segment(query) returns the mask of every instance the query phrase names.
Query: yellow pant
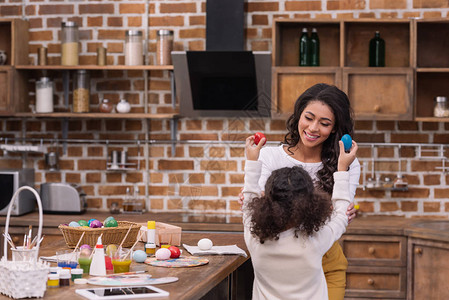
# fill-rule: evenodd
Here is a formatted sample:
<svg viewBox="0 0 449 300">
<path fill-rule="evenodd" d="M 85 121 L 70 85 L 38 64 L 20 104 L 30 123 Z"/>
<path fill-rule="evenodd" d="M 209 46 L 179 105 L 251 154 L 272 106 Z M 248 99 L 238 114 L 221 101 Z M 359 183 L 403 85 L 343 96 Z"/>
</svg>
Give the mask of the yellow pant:
<svg viewBox="0 0 449 300">
<path fill-rule="evenodd" d="M 342 300 L 344 299 L 346 283 L 346 272 L 348 264 L 341 247 L 339 243 L 335 242 L 328 252 L 323 256 L 322 263 L 324 272 L 326 279 L 328 290 L 329 300 Z"/>
</svg>

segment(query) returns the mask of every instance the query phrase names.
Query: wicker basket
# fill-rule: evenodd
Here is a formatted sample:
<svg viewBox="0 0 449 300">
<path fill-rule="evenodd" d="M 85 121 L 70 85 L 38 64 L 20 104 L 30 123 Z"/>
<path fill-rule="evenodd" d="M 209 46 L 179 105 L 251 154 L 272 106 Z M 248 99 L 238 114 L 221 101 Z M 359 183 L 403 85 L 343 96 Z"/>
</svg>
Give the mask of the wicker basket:
<svg viewBox="0 0 449 300">
<path fill-rule="evenodd" d="M 122 247 L 131 247 L 136 240 L 141 226 L 136 223 L 125 221 L 118 221 L 118 227 L 92 228 L 71 227 L 62 225 L 58 227 L 61 231 L 68 247 L 75 248 L 84 231 L 85 233 L 81 244 L 87 244 L 94 248 L 99 237 L 102 233 L 102 242 L 104 245 L 115 244 L 120 244 L 131 226 L 132 228 L 123 243 Z"/>
<path fill-rule="evenodd" d="M 39 225 L 37 237 L 38 242 L 32 250 L 30 255 L 23 256 L 17 255 L 14 262 L 7 259 L 7 242 L 4 238 L 4 255 L 0 261 L 0 293 L 15 299 L 35 297 L 43 297 L 46 290 L 47 277 L 49 272 L 49 264 L 37 259 L 39 251 L 41 237 L 42 233 L 43 213 L 41 200 L 39 195 L 33 188 L 26 186 L 22 186 L 14 194 L 9 205 L 5 227 L 5 233 L 8 234 L 11 210 L 15 200 L 20 192 L 24 190 L 30 190 L 34 195 L 38 204 L 39 216 Z M 15 250 L 12 251 L 24 251 L 19 249 Z"/>
</svg>

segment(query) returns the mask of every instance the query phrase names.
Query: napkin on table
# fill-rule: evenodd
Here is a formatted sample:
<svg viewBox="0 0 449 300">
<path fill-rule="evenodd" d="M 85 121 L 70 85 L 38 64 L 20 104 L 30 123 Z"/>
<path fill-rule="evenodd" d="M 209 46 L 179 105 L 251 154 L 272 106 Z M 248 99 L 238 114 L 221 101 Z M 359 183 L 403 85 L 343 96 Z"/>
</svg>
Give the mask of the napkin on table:
<svg viewBox="0 0 449 300">
<path fill-rule="evenodd" d="M 218 246 L 213 246 L 211 249 L 207 250 L 200 250 L 198 246 L 191 246 L 184 244 L 183 243 L 183 247 L 192 255 L 218 255 L 233 254 L 240 255 L 246 257 L 247 257 L 247 255 L 245 251 L 237 246 L 238 245 Z"/>
</svg>

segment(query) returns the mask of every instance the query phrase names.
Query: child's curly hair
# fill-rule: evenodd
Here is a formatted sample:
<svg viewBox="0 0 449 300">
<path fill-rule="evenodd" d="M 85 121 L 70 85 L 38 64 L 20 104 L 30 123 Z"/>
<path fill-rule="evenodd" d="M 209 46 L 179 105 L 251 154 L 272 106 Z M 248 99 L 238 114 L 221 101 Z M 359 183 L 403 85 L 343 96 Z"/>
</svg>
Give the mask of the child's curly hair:
<svg viewBox="0 0 449 300">
<path fill-rule="evenodd" d="M 314 187 L 311 177 L 302 167 L 295 166 L 291 168 L 287 167 L 273 171 L 266 183 L 265 188 L 265 195 L 261 197 L 255 197 L 248 203 L 248 207 L 251 217 L 251 233 L 259 238 L 261 244 L 266 240 L 278 240 L 280 233 L 290 228 L 295 228 L 295 236 L 298 237 L 300 232 L 307 236 L 311 236 L 322 227 L 332 214 L 332 201 L 327 193 L 317 191 Z"/>
</svg>

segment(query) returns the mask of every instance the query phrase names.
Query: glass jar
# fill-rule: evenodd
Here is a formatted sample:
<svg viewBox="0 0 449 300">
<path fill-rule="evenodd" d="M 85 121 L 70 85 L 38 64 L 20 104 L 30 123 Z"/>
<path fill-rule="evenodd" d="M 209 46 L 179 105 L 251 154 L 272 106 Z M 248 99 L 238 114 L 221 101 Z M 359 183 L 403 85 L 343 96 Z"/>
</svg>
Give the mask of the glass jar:
<svg viewBox="0 0 449 300">
<path fill-rule="evenodd" d="M 107 99 L 103 99 L 101 103 L 100 104 L 99 108 L 100 112 L 105 113 L 110 113 L 112 111 L 113 107 L 112 103 Z"/>
<path fill-rule="evenodd" d="M 143 52 L 142 35 L 142 31 L 134 30 L 126 30 L 125 47 L 125 65 L 143 65 Z"/>
<path fill-rule="evenodd" d="M 79 65 L 79 36 L 78 25 L 74 22 L 62 22 L 61 27 L 61 65 Z"/>
<path fill-rule="evenodd" d="M 435 97 L 434 113 L 434 117 L 448 117 L 449 115 L 449 109 L 447 99 L 447 97 L 442 96 L 439 96 Z"/>
<path fill-rule="evenodd" d="M 369 66 L 372 67 L 385 67 L 385 42 L 380 36 L 380 32 L 376 30 L 374 37 L 370 40 L 369 47 Z"/>
<path fill-rule="evenodd" d="M 37 113 L 52 113 L 53 111 L 53 82 L 47 77 L 43 77 L 38 81 L 36 81 L 36 108 L 35 108 Z"/>
<path fill-rule="evenodd" d="M 85 70 L 78 70 L 75 77 L 73 81 L 73 112 L 78 113 L 82 113 L 89 112 L 90 96 L 90 84 L 89 73 Z"/>
<path fill-rule="evenodd" d="M 171 57 L 171 53 L 173 50 L 173 31 L 171 30 L 158 30 L 157 33 L 157 64 L 160 65 L 171 65 L 172 63 Z"/>
</svg>

